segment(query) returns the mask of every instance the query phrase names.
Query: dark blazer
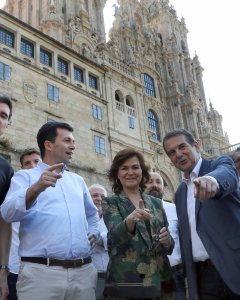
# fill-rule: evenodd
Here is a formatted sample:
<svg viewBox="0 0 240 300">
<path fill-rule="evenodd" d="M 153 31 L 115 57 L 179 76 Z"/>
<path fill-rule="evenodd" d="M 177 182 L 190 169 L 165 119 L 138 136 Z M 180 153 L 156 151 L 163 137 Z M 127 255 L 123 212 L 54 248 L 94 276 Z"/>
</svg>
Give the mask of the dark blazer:
<svg viewBox="0 0 240 300">
<path fill-rule="evenodd" d="M 240 294 L 240 202 L 240 197 L 238 189 L 238 174 L 230 157 L 221 157 L 215 160 L 211 161 L 203 159 L 199 173 L 199 177 L 206 175 L 214 177 L 218 182 L 220 189 L 218 196 L 203 202 L 196 199 L 195 214 L 196 212 L 196 230 L 212 262 L 220 274 L 223 280 L 234 293 Z M 188 283 L 189 297 L 190 300 L 198 299 L 195 264 L 192 257 L 192 250 L 187 211 L 187 186 L 183 181 L 176 192 L 175 199 L 176 206 L 179 223 L 181 249 L 183 262 L 185 269 Z"/>
<path fill-rule="evenodd" d="M 5 198 L 9 188 L 12 176 L 13 176 L 14 172 L 11 166 L 7 160 L 1 156 L 0 157 L 0 205 L 2 204 Z"/>
<path fill-rule="evenodd" d="M 125 195 L 116 195 L 103 199 L 103 217 L 109 233 L 108 238 L 109 262 L 107 272 L 106 286 L 104 293 L 109 296 L 133 298 L 148 298 L 152 299 L 156 297 L 160 297 L 161 282 L 166 274 L 163 272 L 170 272 L 170 267 L 166 268 L 166 264 L 167 259 L 166 255 L 172 252 L 174 244 L 173 240 L 170 248 L 166 252 L 162 249 L 151 250 L 153 241 L 152 237 L 160 228 L 168 226 L 167 218 L 164 210 L 162 206 L 162 202 L 158 199 L 142 193 L 145 206 L 153 216 L 149 222 L 136 222 L 136 234 L 132 234 L 127 231 L 124 220 L 135 208 L 130 200 Z"/>
</svg>

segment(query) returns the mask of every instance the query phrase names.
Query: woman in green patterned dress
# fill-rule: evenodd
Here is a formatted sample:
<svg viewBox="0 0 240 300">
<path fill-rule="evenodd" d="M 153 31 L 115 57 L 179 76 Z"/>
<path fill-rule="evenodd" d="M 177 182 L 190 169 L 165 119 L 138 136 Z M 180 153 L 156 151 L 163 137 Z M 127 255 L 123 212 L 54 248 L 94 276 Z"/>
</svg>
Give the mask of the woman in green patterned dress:
<svg viewBox="0 0 240 300">
<path fill-rule="evenodd" d="M 149 179 L 148 167 L 146 165 L 142 154 L 134 149 L 128 148 L 117 153 L 112 163 L 109 173 L 109 179 L 112 184 L 114 195 L 103 200 L 103 212 L 104 220 L 109 232 L 108 239 L 109 255 L 110 259 L 107 271 L 106 287 L 104 293 L 107 299 L 111 300 L 136 299 L 161 299 L 161 282 L 170 271 L 166 255 L 172 253 L 174 242 L 168 231 L 168 222 L 161 201 L 158 199 L 143 193 L 145 184 Z"/>
</svg>

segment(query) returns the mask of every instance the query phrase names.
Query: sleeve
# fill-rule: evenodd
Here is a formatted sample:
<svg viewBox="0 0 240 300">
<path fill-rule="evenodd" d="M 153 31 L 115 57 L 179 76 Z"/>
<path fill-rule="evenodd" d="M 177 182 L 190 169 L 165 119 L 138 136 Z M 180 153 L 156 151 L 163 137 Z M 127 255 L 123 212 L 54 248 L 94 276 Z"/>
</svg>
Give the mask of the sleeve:
<svg viewBox="0 0 240 300">
<path fill-rule="evenodd" d="M 84 198 L 84 202 L 86 217 L 88 224 L 88 228 L 89 232 L 95 236 L 97 241 L 98 240 L 99 240 L 100 235 L 99 228 L 99 218 L 98 211 L 93 202 L 91 196 L 87 187 L 84 181 L 82 182 L 83 188 Z"/>
<path fill-rule="evenodd" d="M 1 156 L 0 159 L 0 204 L 2 204 L 5 198 L 10 186 L 11 179 L 14 173 L 12 168 L 10 164 L 4 159 Z"/>
<path fill-rule="evenodd" d="M 227 196 L 229 194 L 233 192 L 237 192 L 238 190 L 238 184 L 239 180 L 237 171 L 231 158 L 229 157 L 223 156 L 212 162 L 212 171 L 205 175 L 215 178 L 219 184 L 220 190 L 219 194 L 216 197 L 220 199 Z"/>
<path fill-rule="evenodd" d="M 24 171 L 18 171 L 13 177 L 11 181 L 11 184 L 9 190 L 3 203 L 1 206 L 1 212 L 3 219 L 7 222 L 14 222 L 19 221 L 24 217 L 27 212 L 26 207 L 26 192 L 30 185 L 29 175 Z"/>
<path fill-rule="evenodd" d="M 128 232 L 125 223 L 125 218 L 121 215 L 117 204 L 113 197 L 108 198 L 104 198 L 102 203 L 103 211 L 103 215 L 104 221 L 108 230 L 108 239 L 109 245 L 110 247 L 112 243 L 116 246 L 122 245 L 133 238 L 134 235 Z"/>
<path fill-rule="evenodd" d="M 106 231 L 101 233 L 101 238 L 103 242 L 104 250 L 107 251 L 108 249 L 108 242 L 107 238 L 108 232 Z"/>
</svg>

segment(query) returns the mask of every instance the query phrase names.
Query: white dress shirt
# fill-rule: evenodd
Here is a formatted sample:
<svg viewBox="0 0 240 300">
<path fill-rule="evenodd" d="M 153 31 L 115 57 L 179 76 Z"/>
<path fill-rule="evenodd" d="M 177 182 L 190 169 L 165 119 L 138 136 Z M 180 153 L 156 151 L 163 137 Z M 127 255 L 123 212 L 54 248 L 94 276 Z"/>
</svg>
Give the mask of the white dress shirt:
<svg viewBox="0 0 240 300">
<path fill-rule="evenodd" d="M 108 231 L 104 222 L 103 218 L 102 216 L 99 222 L 100 240 L 100 242 L 103 242 L 103 246 L 98 243 L 96 245 L 93 249 L 92 252 L 92 257 L 93 263 L 98 272 L 106 272 L 109 260 L 107 244 L 107 235 Z"/>
<path fill-rule="evenodd" d="M 181 259 L 181 255 L 179 242 L 178 225 L 178 221 L 175 204 L 162 200 L 164 210 L 165 210 L 169 225 L 169 230 L 170 234 L 174 240 L 175 243 L 173 251 L 171 255 L 168 255 L 168 258 L 171 266 L 174 266 L 179 264 L 182 262 Z"/>
<path fill-rule="evenodd" d="M 20 222 L 13 222 L 12 225 L 12 231 L 11 244 L 9 256 L 9 266 L 10 272 L 15 274 L 19 274 L 20 264 L 20 258 L 18 254 L 19 246 L 19 230 Z"/>
<path fill-rule="evenodd" d="M 194 190 L 195 186 L 194 185 L 193 180 L 198 177 L 199 171 L 202 163 L 202 159 L 201 156 L 191 174 L 189 179 L 184 178 L 183 180 L 186 182 L 188 190 L 187 195 L 187 207 L 189 223 L 191 236 L 192 245 L 192 249 L 193 259 L 195 262 L 200 261 L 204 261 L 209 258 L 205 248 L 196 231 L 196 227 L 195 208 L 196 199 L 194 196 Z"/>
<path fill-rule="evenodd" d="M 57 180 L 55 187 L 49 187 L 39 195 L 30 209 L 26 209 L 26 191 L 31 186 L 39 179 L 44 169 L 49 168 L 49 166 L 41 162 L 35 168 L 28 170 L 21 170 L 16 173 L 12 179 L 10 188 L 4 202 L 1 207 L 2 217 L 8 222 L 13 222 L 20 221 L 19 237 L 20 241 L 19 254 L 22 257 L 47 257 L 59 259 L 74 259 L 87 257 L 91 255 L 90 244 L 87 234 L 90 232 L 99 238 L 98 223 L 99 219 L 97 209 L 93 203 L 87 187 L 82 177 L 71 172 L 64 171 L 61 178 Z"/>
</svg>

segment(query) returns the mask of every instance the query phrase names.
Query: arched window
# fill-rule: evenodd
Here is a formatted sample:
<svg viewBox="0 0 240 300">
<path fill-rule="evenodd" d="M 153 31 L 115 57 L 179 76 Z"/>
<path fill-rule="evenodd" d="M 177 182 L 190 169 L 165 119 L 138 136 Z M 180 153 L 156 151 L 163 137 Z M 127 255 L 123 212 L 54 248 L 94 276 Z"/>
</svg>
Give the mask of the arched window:
<svg viewBox="0 0 240 300">
<path fill-rule="evenodd" d="M 160 141 L 160 137 L 159 122 L 157 116 L 154 111 L 150 110 L 148 112 L 148 125 L 150 130 L 154 132 L 151 137 L 152 140 Z"/>
<path fill-rule="evenodd" d="M 134 107 L 134 102 L 131 96 L 127 95 L 126 98 L 126 105 L 132 107 Z"/>
<path fill-rule="evenodd" d="M 123 112 L 125 111 L 124 102 L 124 100 L 122 92 L 118 90 L 116 90 L 115 93 L 115 99 L 116 109 L 117 109 Z"/>
<path fill-rule="evenodd" d="M 145 73 L 144 74 L 144 80 L 145 90 L 146 94 L 147 94 L 154 97 L 156 96 L 155 91 L 154 83 L 154 79 L 149 75 Z"/>
</svg>

